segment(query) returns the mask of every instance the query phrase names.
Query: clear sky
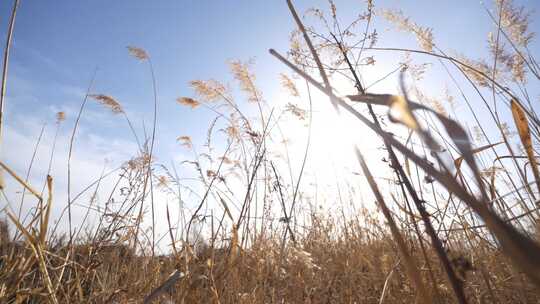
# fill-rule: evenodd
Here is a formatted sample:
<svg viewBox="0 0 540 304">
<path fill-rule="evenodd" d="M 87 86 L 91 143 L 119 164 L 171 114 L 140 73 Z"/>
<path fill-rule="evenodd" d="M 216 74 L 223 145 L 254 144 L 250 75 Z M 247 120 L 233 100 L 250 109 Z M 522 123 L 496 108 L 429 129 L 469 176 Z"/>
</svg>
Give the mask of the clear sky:
<svg viewBox="0 0 540 304">
<path fill-rule="evenodd" d="M 190 112 L 177 106 L 174 101 L 177 96 L 191 94 L 186 82 L 193 79 L 229 79 L 226 60 L 255 58 L 257 74 L 263 91 L 276 87 L 277 74 L 286 70 L 267 53 L 268 47 L 286 51 L 289 33 L 294 27 L 284 1 L 40 1 L 22 0 L 15 29 L 8 90 L 7 119 L 21 113 L 48 120 L 58 108 L 77 107 L 95 68 L 99 68 L 94 91 L 113 95 L 130 111 L 148 120 L 151 96 L 147 69 L 126 55 L 126 45 L 135 45 L 146 49 L 152 57 L 157 74 L 160 108 L 161 134 L 166 137 L 176 136 L 182 127 L 194 125 L 196 121 Z M 436 40 L 444 49 L 454 49 L 467 54 L 477 54 L 485 49 L 486 34 L 489 29 L 489 21 L 479 1 L 457 1 L 374 1 L 377 8 L 398 8 L 421 24 L 434 27 Z M 389 26 L 379 27 L 381 47 L 400 45 L 402 41 L 414 41 L 414 38 L 383 31 Z M 365 1 L 337 1 L 339 13 L 347 17 L 360 12 Z M 12 1 L 1 1 L 0 6 L 0 23 L 2 34 L 6 30 Z M 327 7 L 326 1 L 296 1 L 300 11 L 312 6 Z M 528 7 L 538 6 L 537 0 L 520 1 Z M 95 131 L 111 131 L 108 125 L 98 124 Z M 129 130 L 117 130 L 119 135 Z"/>
<path fill-rule="evenodd" d="M 290 72 L 266 52 L 271 47 L 285 53 L 288 48 L 288 37 L 294 25 L 284 1 L 189 1 L 167 0 L 151 1 L 135 0 L 51 1 L 21 0 L 16 21 L 9 70 L 6 110 L 5 144 L 3 148 L 6 161 L 22 174 L 28 166 L 42 124 L 47 123 L 41 152 L 49 150 L 54 130 L 54 114 L 64 110 L 68 116 L 59 141 L 58 163 L 62 163 L 71 127 L 94 70 L 98 68 L 93 92 L 112 95 L 121 102 L 141 133 L 143 120 L 148 127 L 152 117 L 152 88 L 147 66 L 127 55 L 126 45 L 142 47 L 151 55 L 156 73 L 159 104 L 157 150 L 159 159 L 165 162 L 181 159 L 185 153 L 175 140 L 180 135 L 191 135 L 196 143 L 204 140 L 208 124 L 199 122 L 211 119 L 210 113 L 196 112 L 175 103 L 176 97 L 193 95 L 187 84 L 188 80 L 213 78 L 225 81 L 233 81 L 228 71 L 227 60 L 236 59 L 244 60 L 255 59 L 254 69 L 260 87 L 268 100 L 279 95 L 279 72 Z M 480 57 L 486 54 L 486 38 L 492 24 L 479 1 L 375 0 L 375 7 L 400 9 L 418 23 L 434 28 L 435 41 L 441 48 Z M 136 147 L 123 120 L 105 111 L 98 104 L 90 103 L 83 116 L 76 146 L 77 174 L 87 181 L 102 170 L 104 158 L 117 165 L 136 153 Z M 380 35 L 378 45 L 388 47 L 405 46 L 416 48 L 414 37 L 388 30 L 389 24 L 377 21 L 376 26 Z M 367 77 L 367 82 L 374 81 L 395 67 L 397 55 L 383 54 L 376 58 L 379 64 Z M 358 0 L 336 1 L 339 14 L 348 19 L 364 10 L 365 2 Z M 4 43 L 12 1 L 0 1 L 0 39 Z M 327 9 L 327 1 L 295 1 L 299 12 L 313 6 Z M 536 0 L 522 0 L 514 3 L 539 10 L 540 2 Z M 435 75 L 427 84 L 441 88 L 441 81 L 450 82 L 442 75 Z M 64 167 L 56 172 L 60 190 L 65 182 Z M 395 90 L 396 77 L 393 85 L 375 87 L 375 91 Z M 36 171 L 42 173 L 45 156 L 36 161 Z M 540 29 L 538 22 L 533 18 L 532 29 Z M 43 180 L 37 173 L 32 178 Z M 538 54 L 538 42 L 533 49 Z"/>
</svg>

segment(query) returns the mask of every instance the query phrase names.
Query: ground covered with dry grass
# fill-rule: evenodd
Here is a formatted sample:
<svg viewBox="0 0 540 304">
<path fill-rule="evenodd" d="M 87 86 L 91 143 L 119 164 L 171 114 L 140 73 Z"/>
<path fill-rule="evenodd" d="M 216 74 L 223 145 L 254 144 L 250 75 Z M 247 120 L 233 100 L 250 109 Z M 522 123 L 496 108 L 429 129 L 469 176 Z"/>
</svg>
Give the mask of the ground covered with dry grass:
<svg viewBox="0 0 540 304">
<path fill-rule="evenodd" d="M 48 274 L 52 280 L 57 300 L 62 303 L 138 303 L 178 271 L 182 272 L 180 278 L 159 296 L 160 302 L 187 303 L 219 302 L 228 303 L 415 303 L 415 287 L 411 285 L 390 235 L 381 229 L 376 235 L 361 228 L 354 222 L 346 223 L 347 233 L 336 233 L 332 219 L 325 219 L 307 236 L 299 240 L 297 245 L 281 252 L 279 236 L 259 235 L 251 247 L 231 254 L 231 247 L 213 247 L 208 244 L 199 244 L 196 248 L 185 249 L 176 256 L 171 255 L 155 257 L 138 255 L 128 248 L 120 245 L 76 245 L 69 256 L 65 245 L 46 249 Z M 522 274 L 514 269 L 505 257 L 479 239 L 473 239 L 477 246 L 449 252 L 454 268 L 461 278 L 467 296 L 473 303 L 535 303 L 540 296 L 538 289 Z M 47 295 L 34 254 L 27 246 L 3 242 L 1 247 L 3 294 L 4 300 L 23 301 L 45 299 Z M 424 259 L 420 242 L 410 239 L 408 243 L 415 258 L 423 261 L 417 270 L 426 280 L 439 303 L 455 303 L 453 295 L 434 252 L 428 248 Z"/>
</svg>

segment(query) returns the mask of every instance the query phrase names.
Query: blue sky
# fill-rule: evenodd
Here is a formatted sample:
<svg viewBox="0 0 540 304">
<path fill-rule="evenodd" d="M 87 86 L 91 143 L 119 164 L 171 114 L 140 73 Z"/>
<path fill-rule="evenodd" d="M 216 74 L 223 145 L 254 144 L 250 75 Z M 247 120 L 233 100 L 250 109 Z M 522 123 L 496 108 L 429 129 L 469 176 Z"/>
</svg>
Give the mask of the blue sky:
<svg viewBox="0 0 540 304">
<path fill-rule="evenodd" d="M 121 102 L 140 132 L 142 119 L 148 127 L 151 121 L 152 97 L 151 82 L 147 66 L 128 55 L 126 46 L 131 45 L 141 47 L 148 51 L 154 64 L 158 86 L 159 113 L 157 156 L 164 162 L 181 157 L 182 151 L 175 140 L 178 135 L 192 135 L 197 143 L 206 135 L 207 123 L 199 123 L 212 117 L 203 111 L 196 112 L 175 104 L 176 97 L 193 95 L 187 84 L 188 80 L 213 78 L 225 81 L 232 81 L 226 61 L 233 59 L 247 60 L 254 58 L 258 84 L 267 98 L 279 96 L 279 72 L 289 72 L 266 52 L 271 47 L 283 52 L 287 51 L 289 34 L 294 25 L 284 1 L 144 1 L 140 0 L 50 1 L 22 0 L 17 17 L 9 72 L 6 111 L 6 141 L 13 144 L 3 147 L 7 159 L 20 172 L 24 172 L 31 156 L 32 149 L 42 123 L 48 123 L 45 137 L 51 139 L 55 112 L 65 110 L 68 116 L 63 135 L 66 139 L 73 122 L 75 111 L 79 107 L 94 70 L 98 66 L 94 92 L 112 95 Z M 420 24 L 433 27 L 436 43 L 445 50 L 457 50 L 465 55 L 480 56 L 485 54 L 487 33 L 490 29 L 490 21 L 479 1 L 407 1 L 375 1 L 376 8 L 398 8 Z M 78 160 L 86 170 L 99 173 L 104 157 L 117 162 L 122 161 L 135 153 L 135 147 L 124 121 L 103 110 L 98 104 L 90 103 L 83 117 L 77 146 Z M 386 30 L 390 27 L 384 23 L 376 23 L 380 35 L 378 46 L 403 46 L 417 48 L 413 36 Z M 381 54 L 376 57 L 379 70 L 372 71 L 372 82 L 396 66 L 397 54 Z M 339 13 L 347 20 L 364 9 L 365 1 L 336 1 Z M 0 1 L 0 35 L 3 44 L 11 9 L 12 1 Z M 327 1 L 295 1 L 299 12 L 313 6 L 327 8 Z M 441 74 L 436 74 L 425 85 L 439 88 L 442 81 L 450 82 Z M 537 10 L 540 6 L 537 0 L 515 2 Z M 394 90 L 396 85 L 378 86 L 375 91 Z M 540 29 L 537 22 L 530 25 L 534 29 Z M 534 50 L 538 51 L 538 43 L 534 43 Z"/>
<path fill-rule="evenodd" d="M 160 119 L 166 127 L 162 132 L 178 132 L 181 125 L 190 126 L 196 122 L 190 112 L 180 108 L 174 102 L 175 97 L 191 94 L 186 82 L 193 79 L 229 79 L 226 60 L 255 58 L 257 72 L 263 91 L 276 89 L 277 74 L 285 69 L 266 52 L 271 47 L 285 52 L 289 33 L 294 27 L 284 1 L 231 1 L 56 1 L 52 2 L 34 1 L 21 1 L 15 31 L 8 91 L 7 118 L 20 112 L 43 116 L 43 107 L 70 105 L 77 106 L 95 68 L 99 68 L 94 91 L 113 95 L 131 112 L 135 112 L 148 120 L 148 115 L 142 114 L 150 109 L 151 93 L 147 68 L 126 55 L 126 45 L 140 46 L 151 54 L 156 69 L 160 103 Z M 478 1 L 438 1 L 435 6 L 432 1 L 383 1 L 375 3 L 377 7 L 398 8 L 421 24 L 435 27 L 436 42 L 444 49 L 456 49 L 466 54 L 477 54 L 485 50 L 485 41 L 490 22 Z M 380 46 L 394 46 L 415 41 L 406 35 L 382 32 L 379 26 Z M 339 13 L 349 18 L 364 5 L 364 1 L 337 1 Z M 1 1 L 0 16 L 1 33 L 5 33 L 9 16 L 11 1 Z M 300 12 L 311 6 L 326 7 L 326 1 L 297 1 Z M 521 2 L 529 7 L 539 6 L 537 1 L 530 0 Z"/>
<path fill-rule="evenodd" d="M 142 113 L 148 110 L 151 96 L 147 69 L 126 55 L 126 45 L 140 46 L 151 54 L 156 69 L 160 101 L 160 116 L 166 126 L 192 125 L 193 118 L 175 104 L 174 99 L 180 95 L 190 95 L 186 84 L 191 79 L 228 79 L 226 60 L 256 58 L 256 71 L 263 89 L 276 89 L 277 73 L 286 70 L 266 52 L 271 47 L 286 51 L 289 33 L 294 27 L 284 1 L 60 1 L 48 2 L 22 0 L 17 19 L 11 62 L 8 94 L 11 100 L 7 105 L 8 115 L 18 111 L 43 115 L 42 106 L 77 104 L 81 101 L 77 98 L 86 87 L 96 65 L 99 69 L 95 90 L 115 96 L 130 111 Z M 489 29 L 489 20 L 478 1 L 420 1 L 394 1 L 375 2 L 377 7 L 398 8 L 421 24 L 435 27 L 436 42 L 444 49 L 456 49 L 466 54 L 477 54 L 485 49 L 486 34 Z M 393 46 L 414 41 L 410 36 L 380 31 L 386 27 L 379 27 L 380 46 Z M 364 7 L 364 1 L 337 1 L 339 13 L 348 17 Z M 0 6 L 0 33 L 5 33 L 9 16 L 11 1 L 1 1 Z M 300 12 L 311 6 L 326 7 L 326 1 L 297 1 Z M 539 6 L 537 0 L 517 1 L 529 7 Z"/>
</svg>

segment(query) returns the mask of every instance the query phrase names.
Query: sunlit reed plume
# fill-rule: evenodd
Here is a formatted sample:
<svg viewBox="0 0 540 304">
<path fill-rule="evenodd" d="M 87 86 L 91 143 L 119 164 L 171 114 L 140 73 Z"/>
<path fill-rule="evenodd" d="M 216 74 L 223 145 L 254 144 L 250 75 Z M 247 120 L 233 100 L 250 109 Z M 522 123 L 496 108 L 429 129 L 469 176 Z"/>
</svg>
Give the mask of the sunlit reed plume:
<svg viewBox="0 0 540 304">
<path fill-rule="evenodd" d="M 180 97 L 176 99 L 177 102 L 182 105 L 191 107 L 192 109 L 197 108 L 200 104 L 199 102 L 191 98 L 187 97 Z"/>
<path fill-rule="evenodd" d="M 56 117 L 56 121 L 58 124 L 64 121 L 66 118 L 65 112 L 61 111 L 59 112 L 57 112 Z"/>
<path fill-rule="evenodd" d="M 190 136 L 179 136 L 177 139 L 177 141 L 181 143 L 181 145 L 187 147 L 185 148 L 191 149 L 192 147 L 192 141 Z"/>
<path fill-rule="evenodd" d="M 281 82 L 282 86 L 288 91 L 291 96 L 298 97 L 299 95 L 298 89 L 297 88 L 293 81 L 285 74 L 283 73 L 280 74 Z"/>
<path fill-rule="evenodd" d="M 140 60 L 147 60 L 149 57 L 147 53 L 144 49 L 132 46 L 128 46 L 127 48 L 130 54 L 131 55 L 136 58 Z"/>
<path fill-rule="evenodd" d="M 195 92 L 200 99 L 207 102 L 214 102 L 227 97 L 227 90 L 225 86 L 221 83 L 215 80 L 211 79 L 206 81 L 200 80 L 194 80 L 189 82 L 189 84 L 195 91 Z"/>
<path fill-rule="evenodd" d="M 232 73 L 235 79 L 239 82 L 241 90 L 247 93 L 248 97 L 248 101 L 253 102 L 259 102 L 261 98 L 261 94 L 255 86 L 254 81 L 255 83 L 255 75 L 249 70 L 250 64 L 248 63 L 243 63 L 240 61 L 231 61 L 229 64 Z"/>
<path fill-rule="evenodd" d="M 88 96 L 96 100 L 101 104 L 110 109 L 114 114 L 122 113 L 124 112 L 122 107 L 119 102 L 112 97 L 108 95 L 100 94 L 92 94 Z"/>
<path fill-rule="evenodd" d="M 428 52 L 432 52 L 434 45 L 434 39 L 432 29 L 427 27 L 423 27 L 412 21 L 407 17 L 405 17 L 402 11 L 394 10 L 383 10 L 382 15 L 385 19 L 389 21 L 395 25 L 401 30 L 406 31 L 413 33 L 416 37 L 420 47 L 424 50 Z"/>
</svg>

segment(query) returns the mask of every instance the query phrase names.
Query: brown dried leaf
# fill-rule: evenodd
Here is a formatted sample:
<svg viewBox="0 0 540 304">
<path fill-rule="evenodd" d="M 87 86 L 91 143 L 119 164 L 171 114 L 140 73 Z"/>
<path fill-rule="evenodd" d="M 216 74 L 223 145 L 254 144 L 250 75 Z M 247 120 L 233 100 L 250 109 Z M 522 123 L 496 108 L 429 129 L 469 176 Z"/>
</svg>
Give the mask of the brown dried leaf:
<svg viewBox="0 0 540 304">
<path fill-rule="evenodd" d="M 384 105 L 389 107 L 389 116 L 392 121 L 401 123 L 414 130 L 418 130 L 418 123 L 411 111 L 420 107 L 413 103 L 409 103 L 406 99 L 401 96 L 394 95 L 388 94 L 364 94 L 362 95 L 351 95 L 347 96 L 350 100 L 354 101 L 361 102 L 378 105 Z M 393 112 L 397 112 L 399 115 L 399 117 L 395 117 L 390 114 Z"/>
<path fill-rule="evenodd" d="M 511 105 L 512 115 L 517 128 L 520 139 L 524 147 L 532 169 L 539 191 L 540 189 L 540 173 L 538 169 L 538 164 L 535 157 L 533 149 L 531 136 L 527 117 L 523 109 L 515 99 L 511 99 Z"/>
</svg>

